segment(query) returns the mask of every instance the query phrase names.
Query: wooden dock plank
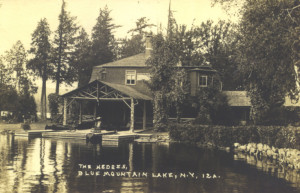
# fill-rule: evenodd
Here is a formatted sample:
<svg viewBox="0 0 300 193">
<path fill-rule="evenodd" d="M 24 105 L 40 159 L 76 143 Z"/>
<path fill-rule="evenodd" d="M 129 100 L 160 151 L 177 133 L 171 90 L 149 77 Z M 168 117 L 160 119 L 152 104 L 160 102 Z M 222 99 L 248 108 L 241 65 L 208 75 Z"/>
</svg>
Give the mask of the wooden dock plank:
<svg viewBox="0 0 300 193">
<path fill-rule="evenodd" d="M 83 139 L 85 140 L 88 133 L 78 132 L 62 131 L 58 131 L 60 132 L 52 132 L 42 133 L 42 137 L 49 138 L 56 138 L 73 139 Z"/>
<path fill-rule="evenodd" d="M 124 133 L 115 133 L 117 134 L 109 135 L 103 135 L 102 137 L 102 141 L 132 141 L 136 138 L 136 134 L 128 133 L 130 134 Z"/>
</svg>

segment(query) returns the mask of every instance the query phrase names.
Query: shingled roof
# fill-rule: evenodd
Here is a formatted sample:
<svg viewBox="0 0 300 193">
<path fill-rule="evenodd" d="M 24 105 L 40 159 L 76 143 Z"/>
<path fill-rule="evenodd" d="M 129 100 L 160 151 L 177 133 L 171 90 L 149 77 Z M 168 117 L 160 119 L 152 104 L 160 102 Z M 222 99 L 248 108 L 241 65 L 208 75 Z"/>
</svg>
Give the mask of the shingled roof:
<svg viewBox="0 0 300 193">
<path fill-rule="evenodd" d="M 145 53 L 142 53 L 122 59 L 112 62 L 96 66 L 97 67 L 146 67 L 146 59 L 147 61 L 146 55 Z"/>
<path fill-rule="evenodd" d="M 141 93 L 135 89 L 131 87 L 125 85 L 110 83 L 102 81 L 96 80 L 95 80 L 80 88 L 75 89 L 69 92 L 62 95 L 60 96 L 65 97 L 70 97 L 74 96 L 90 87 L 91 88 L 95 87 L 96 84 L 106 85 L 115 90 L 120 92 L 126 96 L 131 97 L 135 99 L 150 100 L 152 100 L 152 97 L 148 95 Z M 90 96 L 92 96 L 91 94 Z M 100 96 L 101 98 L 101 95 Z"/>
<path fill-rule="evenodd" d="M 141 93 L 135 89 L 129 86 L 118 84 L 111 83 L 102 81 L 99 82 L 103 82 L 101 83 L 105 84 L 114 89 L 120 91 L 120 92 L 125 94 L 126 95 L 127 95 L 136 99 L 151 100 L 152 100 L 152 97 L 145 94 Z"/>
<path fill-rule="evenodd" d="M 90 80 L 90 82 L 97 80 L 97 76 L 101 69 L 106 68 L 113 68 L 117 67 L 119 68 L 138 67 L 147 67 L 146 62 L 146 54 L 144 53 L 140 53 L 142 54 L 139 54 L 122 59 L 104 64 L 96 66 L 94 66 L 92 72 Z"/>
</svg>

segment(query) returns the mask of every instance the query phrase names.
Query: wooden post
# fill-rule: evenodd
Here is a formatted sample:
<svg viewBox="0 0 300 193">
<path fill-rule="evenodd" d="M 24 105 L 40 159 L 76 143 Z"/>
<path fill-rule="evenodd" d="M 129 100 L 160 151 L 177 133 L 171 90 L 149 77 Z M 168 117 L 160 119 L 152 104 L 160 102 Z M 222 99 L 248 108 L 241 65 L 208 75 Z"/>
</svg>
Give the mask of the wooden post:
<svg viewBox="0 0 300 193">
<path fill-rule="evenodd" d="M 83 123 L 82 122 L 82 101 L 80 101 L 79 104 L 79 124 Z"/>
<path fill-rule="evenodd" d="M 147 129 L 146 128 L 146 120 L 147 122 L 146 117 L 147 117 L 146 110 L 146 101 L 144 101 L 143 108 L 143 130 Z"/>
<path fill-rule="evenodd" d="M 134 155 L 133 144 L 131 143 L 129 143 L 129 156 L 127 157 L 129 157 L 128 161 L 129 167 L 129 171 L 132 172 L 133 170 L 133 153 Z"/>
<path fill-rule="evenodd" d="M 64 126 L 67 125 L 67 98 L 64 98 L 64 107 L 63 120 L 63 124 Z"/>
<path fill-rule="evenodd" d="M 130 126 L 130 132 L 134 132 L 134 100 L 131 96 L 131 109 L 130 107 L 131 111 L 131 118 L 130 121 L 131 119 Z"/>
<path fill-rule="evenodd" d="M 123 117 L 123 123 L 126 124 L 126 110 L 127 106 L 126 108 L 125 104 L 122 105 Z"/>
<path fill-rule="evenodd" d="M 96 119 L 97 113 L 97 102 L 94 107 L 94 119 Z"/>
</svg>

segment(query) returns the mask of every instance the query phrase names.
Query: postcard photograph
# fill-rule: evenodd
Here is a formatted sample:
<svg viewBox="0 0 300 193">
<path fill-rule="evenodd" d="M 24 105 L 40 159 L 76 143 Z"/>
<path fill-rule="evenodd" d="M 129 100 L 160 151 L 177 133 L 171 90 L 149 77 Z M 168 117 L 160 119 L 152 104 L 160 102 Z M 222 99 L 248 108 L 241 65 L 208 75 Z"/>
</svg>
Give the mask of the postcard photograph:
<svg viewBox="0 0 300 193">
<path fill-rule="evenodd" d="M 300 55 L 300 0 L 50 0 L 0 0 L 0 193 L 296 193 L 300 193 L 300 83 L 299 79 Z"/>
</svg>

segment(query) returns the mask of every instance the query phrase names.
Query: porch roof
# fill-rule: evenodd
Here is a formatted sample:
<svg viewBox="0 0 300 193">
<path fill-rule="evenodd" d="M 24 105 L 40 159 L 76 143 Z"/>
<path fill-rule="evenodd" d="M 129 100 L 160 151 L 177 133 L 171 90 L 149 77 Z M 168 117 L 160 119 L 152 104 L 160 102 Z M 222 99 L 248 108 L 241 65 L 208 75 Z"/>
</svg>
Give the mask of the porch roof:
<svg viewBox="0 0 300 193">
<path fill-rule="evenodd" d="M 142 100 L 152 100 L 152 97 L 145 94 L 141 93 L 135 89 L 129 86 L 124 85 L 105 82 L 103 81 L 95 80 L 80 88 L 75 89 L 69 92 L 62 95 L 60 96 L 67 98 L 91 100 L 124 100 L 132 98 Z"/>
</svg>

